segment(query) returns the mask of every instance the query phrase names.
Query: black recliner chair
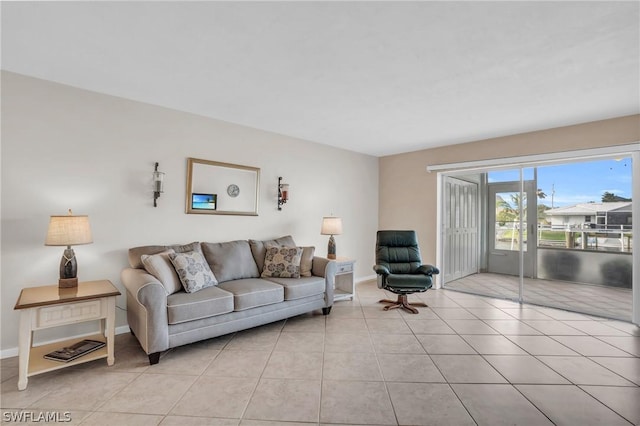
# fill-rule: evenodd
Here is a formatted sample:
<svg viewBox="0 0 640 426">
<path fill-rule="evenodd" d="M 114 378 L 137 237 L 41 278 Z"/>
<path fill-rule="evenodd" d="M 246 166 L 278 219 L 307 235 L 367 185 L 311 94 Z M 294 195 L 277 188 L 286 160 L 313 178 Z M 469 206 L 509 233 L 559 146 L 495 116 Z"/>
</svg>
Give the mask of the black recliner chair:
<svg viewBox="0 0 640 426">
<path fill-rule="evenodd" d="M 432 276 L 439 273 L 439 269 L 431 265 L 423 265 L 415 231 L 387 230 L 377 231 L 376 252 L 376 264 L 373 268 L 377 275 L 377 283 L 379 288 L 398 294 L 398 301 L 384 299 L 379 302 L 389 304 L 383 310 L 401 308 L 418 315 L 418 310 L 412 306 L 428 307 L 425 303 L 408 303 L 408 294 L 419 292 L 424 292 L 433 286 Z"/>
</svg>

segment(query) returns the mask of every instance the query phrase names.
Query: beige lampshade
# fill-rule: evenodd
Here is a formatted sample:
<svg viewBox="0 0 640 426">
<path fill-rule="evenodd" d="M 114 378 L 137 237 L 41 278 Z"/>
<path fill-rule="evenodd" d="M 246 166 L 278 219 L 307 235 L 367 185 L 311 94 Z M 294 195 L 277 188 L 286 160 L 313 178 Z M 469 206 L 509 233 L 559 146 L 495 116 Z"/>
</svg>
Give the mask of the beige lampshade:
<svg viewBox="0 0 640 426">
<path fill-rule="evenodd" d="M 65 216 L 51 216 L 45 243 L 48 246 L 67 246 L 89 244 L 93 242 L 89 220 L 87 215 L 74 215 L 70 214 Z"/>
<path fill-rule="evenodd" d="M 321 231 L 321 235 L 338 235 L 342 234 L 342 221 L 340 217 L 324 217 L 322 223 Z"/>
</svg>

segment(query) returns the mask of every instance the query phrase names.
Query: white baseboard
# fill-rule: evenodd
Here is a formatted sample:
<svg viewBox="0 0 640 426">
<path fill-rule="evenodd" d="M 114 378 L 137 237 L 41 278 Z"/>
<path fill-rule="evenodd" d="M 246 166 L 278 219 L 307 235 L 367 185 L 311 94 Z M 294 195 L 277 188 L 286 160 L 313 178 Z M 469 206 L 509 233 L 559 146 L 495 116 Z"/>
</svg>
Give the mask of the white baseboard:
<svg viewBox="0 0 640 426">
<path fill-rule="evenodd" d="M 377 279 L 377 275 L 374 274 L 374 275 L 362 277 L 360 277 L 355 280 L 355 284 L 358 284 L 366 281 L 375 280 Z"/>
<path fill-rule="evenodd" d="M 10 358 L 11 357 L 18 356 L 18 347 L 14 347 L 4 350 L 0 350 L 0 359 Z M 95 330 L 94 332 L 73 336 L 53 340 L 40 343 L 43 344 L 42 345 L 70 339 L 75 338 L 80 338 L 91 335 L 95 334 Z M 130 332 L 129 326 L 127 325 L 115 327 L 115 333 L 116 335 L 128 333 Z"/>
<path fill-rule="evenodd" d="M 124 325 L 115 328 L 115 335 L 130 333 L 130 328 L 128 325 Z"/>
</svg>

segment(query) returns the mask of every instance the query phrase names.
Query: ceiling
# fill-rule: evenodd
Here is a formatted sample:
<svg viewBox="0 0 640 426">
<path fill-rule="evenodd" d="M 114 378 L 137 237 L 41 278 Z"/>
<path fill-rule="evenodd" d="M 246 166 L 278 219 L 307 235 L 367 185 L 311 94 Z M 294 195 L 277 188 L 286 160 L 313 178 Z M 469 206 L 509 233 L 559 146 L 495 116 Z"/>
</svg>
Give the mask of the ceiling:
<svg viewBox="0 0 640 426">
<path fill-rule="evenodd" d="M 2 2 L 2 69 L 95 91 L 197 114 L 364 153 L 379 156 L 639 113 L 640 2 L 189 2 Z"/>
</svg>

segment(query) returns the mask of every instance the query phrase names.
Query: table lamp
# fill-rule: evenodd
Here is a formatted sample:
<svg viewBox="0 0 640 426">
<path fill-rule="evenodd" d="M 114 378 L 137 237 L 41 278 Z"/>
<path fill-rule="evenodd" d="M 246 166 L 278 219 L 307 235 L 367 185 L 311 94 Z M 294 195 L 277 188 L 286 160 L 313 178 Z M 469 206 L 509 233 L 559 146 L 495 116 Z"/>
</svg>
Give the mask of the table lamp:
<svg viewBox="0 0 640 426">
<path fill-rule="evenodd" d="M 328 253 L 327 257 L 330 259 L 336 259 L 336 245 L 334 235 L 338 235 L 342 234 L 342 222 L 341 218 L 337 217 L 324 217 L 322 223 L 321 231 L 321 235 L 330 235 L 328 246 Z"/>
<path fill-rule="evenodd" d="M 77 287 L 78 282 L 77 275 L 77 263 L 74 251 L 71 247 L 73 245 L 89 244 L 93 242 L 88 216 L 86 215 L 73 215 L 70 209 L 69 214 L 64 216 L 51 216 L 45 243 L 46 246 L 66 246 L 61 259 L 60 266 L 60 271 L 59 288 L 68 288 Z"/>
</svg>

